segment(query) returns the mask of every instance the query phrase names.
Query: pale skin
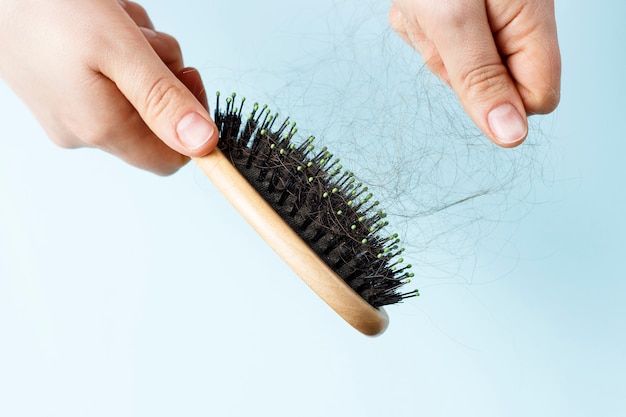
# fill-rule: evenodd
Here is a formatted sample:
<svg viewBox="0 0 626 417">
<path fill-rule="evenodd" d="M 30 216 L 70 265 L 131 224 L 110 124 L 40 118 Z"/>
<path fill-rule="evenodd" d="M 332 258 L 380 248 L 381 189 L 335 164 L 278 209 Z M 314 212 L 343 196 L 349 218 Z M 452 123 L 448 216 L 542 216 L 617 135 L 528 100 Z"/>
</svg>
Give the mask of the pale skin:
<svg viewBox="0 0 626 417">
<path fill-rule="evenodd" d="M 144 8 L 137 3 L 123 0 L 0 0 L 0 75 L 26 104 L 54 143 L 66 148 L 91 147 L 103 149 L 138 167 L 163 175 L 171 174 L 188 162 L 189 157 L 207 155 L 217 144 L 217 130 L 209 114 L 203 83 L 197 70 L 185 67 L 179 45 L 174 37 L 156 30 Z M 560 87 L 560 59 L 552 0 L 393 0 L 388 20 L 395 31 L 422 56 L 426 65 L 452 88 L 470 117 L 489 139 L 503 147 L 517 146 L 527 137 L 527 115 L 552 112 L 558 104 Z"/>
<path fill-rule="evenodd" d="M 504 147 L 515 147 L 524 141 L 528 133 L 527 115 L 551 113 L 559 103 L 560 95 L 561 63 L 554 12 L 554 2 L 550 0 L 393 0 L 389 15 L 390 24 L 403 39 L 421 54 L 426 65 L 453 89 L 467 113 L 484 134 L 497 144 Z"/>
</svg>

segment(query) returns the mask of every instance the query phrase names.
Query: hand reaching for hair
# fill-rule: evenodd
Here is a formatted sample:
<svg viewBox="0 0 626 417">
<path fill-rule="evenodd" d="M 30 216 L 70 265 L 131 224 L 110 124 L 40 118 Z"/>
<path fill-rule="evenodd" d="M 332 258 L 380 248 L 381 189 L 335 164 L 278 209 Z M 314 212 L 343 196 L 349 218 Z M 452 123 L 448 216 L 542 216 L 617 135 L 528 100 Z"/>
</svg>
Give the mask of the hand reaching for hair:
<svg viewBox="0 0 626 417">
<path fill-rule="evenodd" d="M 173 173 L 188 161 L 188 157 L 208 154 L 217 144 L 217 130 L 207 111 L 205 91 L 198 71 L 184 67 L 180 49 L 176 39 L 164 33 L 156 32 L 145 10 L 138 3 L 122 0 L 8 0 L 0 2 L 0 74 L 28 106 L 53 141 L 63 147 L 96 147 L 107 151 L 138 167 L 163 175 Z"/>
<path fill-rule="evenodd" d="M 528 132 L 527 116 L 533 114 L 544 114 L 553 111 L 559 102 L 561 67 L 554 12 L 553 0 L 392 0 L 393 4 L 389 13 L 390 24 L 401 37 L 422 55 L 425 63 L 433 72 L 452 87 L 469 116 L 484 133 L 495 143 L 505 147 L 513 147 L 523 142 Z"/>
</svg>

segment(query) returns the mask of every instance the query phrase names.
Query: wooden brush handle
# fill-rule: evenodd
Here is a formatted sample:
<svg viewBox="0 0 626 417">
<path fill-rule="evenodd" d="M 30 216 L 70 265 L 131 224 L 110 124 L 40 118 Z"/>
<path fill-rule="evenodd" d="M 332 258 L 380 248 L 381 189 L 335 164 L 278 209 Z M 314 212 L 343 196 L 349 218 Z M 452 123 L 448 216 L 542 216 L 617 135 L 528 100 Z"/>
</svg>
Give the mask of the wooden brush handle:
<svg viewBox="0 0 626 417">
<path fill-rule="evenodd" d="M 346 284 L 297 234 L 258 193 L 219 150 L 215 150 L 206 156 L 193 159 L 212 182 L 266 242 L 301 279 L 347 322 L 362 333 L 371 336 L 378 335 L 386 329 L 388 322 L 388 317 L 383 309 L 374 308 Z"/>
</svg>

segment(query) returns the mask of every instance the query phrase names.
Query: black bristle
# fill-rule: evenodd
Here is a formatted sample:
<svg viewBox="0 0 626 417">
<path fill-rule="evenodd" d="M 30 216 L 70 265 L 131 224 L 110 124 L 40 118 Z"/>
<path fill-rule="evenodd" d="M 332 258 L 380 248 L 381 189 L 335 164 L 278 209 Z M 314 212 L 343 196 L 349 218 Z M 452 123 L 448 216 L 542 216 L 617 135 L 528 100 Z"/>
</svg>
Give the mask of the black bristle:
<svg viewBox="0 0 626 417">
<path fill-rule="evenodd" d="M 298 145 L 292 143 L 297 130 L 294 123 L 286 119 L 278 125 L 278 113 L 272 115 L 266 105 L 261 108 L 256 103 L 246 121 L 241 120 L 245 98 L 241 99 L 238 108 L 235 104 L 235 93 L 226 99 L 226 110 L 222 110 L 218 92 L 214 118 L 220 133 L 219 148 L 240 172 L 285 221 L 345 282 L 372 306 L 379 307 L 400 302 L 405 299 L 419 295 L 418 291 L 400 292 L 401 287 L 411 280 L 410 265 L 403 265 L 398 235 L 383 235 L 386 214 L 376 208 L 378 204 L 366 186 L 356 182 L 354 174 L 345 170 L 325 147 L 316 149 L 313 143 L 315 139 L 311 136 Z"/>
</svg>

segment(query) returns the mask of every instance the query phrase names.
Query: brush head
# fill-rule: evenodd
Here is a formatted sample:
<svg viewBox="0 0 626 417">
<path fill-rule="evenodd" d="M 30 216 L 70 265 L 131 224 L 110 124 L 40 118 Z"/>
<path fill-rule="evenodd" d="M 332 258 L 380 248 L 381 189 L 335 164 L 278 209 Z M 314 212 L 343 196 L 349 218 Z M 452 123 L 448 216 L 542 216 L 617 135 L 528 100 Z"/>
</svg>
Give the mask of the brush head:
<svg viewBox="0 0 626 417">
<path fill-rule="evenodd" d="M 331 269 L 371 306 L 376 307 L 397 303 L 407 298 L 419 295 L 418 290 L 402 292 L 402 287 L 409 282 L 413 274 L 400 255 L 404 252 L 397 234 L 385 234 L 386 214 L 381 210 L 366 186 L 359 182 L 353 173 L 345 170 L 337 159 L 324 147 L 318 149 L 313 136 L 296 144 L 295 139 L 297 131 L 295 124 L 287 119 L 277 123 L 278 115 L 273 115 L 267 107 L 254 104 L 250 113 L 244 118 L 242 114 L 245 98 L 235 104 L 235 93 L 227 98 L 225 108 L 220 106 L 220 95 L 218 92 L 214 118 L 220 134 L 218 147 L 243 176 L 279 215 Z"/>
</svg>

